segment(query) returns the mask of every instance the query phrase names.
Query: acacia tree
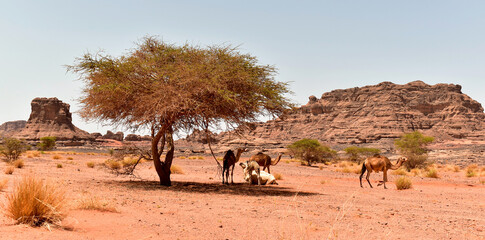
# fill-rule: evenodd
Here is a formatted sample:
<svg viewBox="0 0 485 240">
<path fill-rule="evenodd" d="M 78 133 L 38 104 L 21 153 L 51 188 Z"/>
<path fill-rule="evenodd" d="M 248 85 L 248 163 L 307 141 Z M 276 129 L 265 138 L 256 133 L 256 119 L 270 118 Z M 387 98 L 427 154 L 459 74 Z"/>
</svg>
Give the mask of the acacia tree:
<svg viewBox="0 0 485 240">
<path fill-rule="evenodd" d="M 152 37 L 145 37 L 136 47 L 120 57 L 115 57 L 102 53 L 92 54 L 88 53 L 77 59 L 74 65 L 68 66 L 69 71 L 79 74 L 85 85 L 80 101 L 82 107 L 81 116 L 87 120 L 106 121 L 135 130 L 145 128 L 151 129 L 151 156 L 162 185 L 171 186 L 170 169 L 174 154 L 174 145 L 173 134 L 179 131 L 189 131 L 195 128 L 207 129 L 215 124 L 225 123 L 228 127 L 236 127 L 246 122 L 255 121 L 259 115 L 277 115 L 290 106 L 289 100 L 283 96 L 290 92 L 286 83 L 279 82 L 274 79 L 276 71 L 274 67 L 269 65 L 259 65 L 256 58 L 248 54 L 241 54 L 237 49 L 230 46 L 211 46 L 204 48 L 187 44 L 180 46 L 169 44 Z M 164 161 L 160 158 L 165 150 L 166 152 Z"/>
</svg>

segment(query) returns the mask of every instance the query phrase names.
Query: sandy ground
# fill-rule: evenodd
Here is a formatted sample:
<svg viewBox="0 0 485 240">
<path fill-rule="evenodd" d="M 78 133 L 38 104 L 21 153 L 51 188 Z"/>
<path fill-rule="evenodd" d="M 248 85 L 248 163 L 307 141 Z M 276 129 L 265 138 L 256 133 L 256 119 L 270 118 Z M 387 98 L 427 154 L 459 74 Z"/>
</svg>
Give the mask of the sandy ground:
<svg viewBox="0 0 485 240">
<path fill-rule="evenodd" d="M 222 186 L 220 177 L 216 176 L 216 166 L 213 158 L 195 159 L 175 159 L 174 164 L 180 167 L 185 173 L 172 175 L 173 187 L 159 186 L 152 162 L 143 163 L 136 172 L 138 178 L 115 176 L 102 167 L 88 168 L 86 163 L 90 161 L 100 163 L 107 159 L 106 155 L 80 154 L 76 155 L 58 154 L 62 159 L 53 159 L 54 153 L 32 157 L 23 156 L 25 166 L 10 175 L 3 173 L 7 163 L 0 162 L 0 179 L 9 178 L 8 186 L 0 194 L 0 202 L 5 205 L 6 195 L 12 192 L 14 184 L 24 175 L 34 175 L 40 178 L 53 180 L 61 184 L 68 194 L 66 217 L 61 224 L 66 228 L 34 228 L 24 225 L 16 225 L 4 215 L 0 215 L 0 239 L 485 239 L 485 185 L 481 182 L 485 177 L 466 178 L 464 171 L 454 172 L 438 168 L 440 179 L 412 177 L 413 188 L 409 190 L 397 190 L 393 182 L 398 176 L 389 174 L 388 190 L 376 186 L 377 181 L 382 178 L 382 174 L 372 174 L 373 190 L 367 184 L 360 188 L 357 174 L 336 172 L 339 164 L 319 167 L 308 167 L 284 158 L 278 165 L 271 168 L 272 172 L 281 174 L 283 178 L 277 186 L 249 186 L 242 182 L 242 169 L 237 165 L 234 172 L 235 185 Z M 80 200 L 95 198 L 105 203 L 106 207 L 116 208 L 117 212 L 108 212 L 79 209 Z M 250 156 L 243 155 L 243 161 Z M 56 164 L 63 164 L 59 169 Z"/>
</svg>

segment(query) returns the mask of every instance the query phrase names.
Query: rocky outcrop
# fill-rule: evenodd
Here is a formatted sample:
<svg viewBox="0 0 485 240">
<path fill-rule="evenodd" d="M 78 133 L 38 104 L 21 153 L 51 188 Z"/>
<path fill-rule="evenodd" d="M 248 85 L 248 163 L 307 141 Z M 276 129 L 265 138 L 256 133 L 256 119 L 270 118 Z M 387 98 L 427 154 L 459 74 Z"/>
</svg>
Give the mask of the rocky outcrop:
<svg viewBox="0 0 485 240">
<path fill-rule="evenodd" d="M 23 120 L 17 120 L 19 121 L 14 121 L 6 122 L 1 125 L 0 126 L 0 137 L 9 137 L 22 130 L 26 125 L 27 121 Z"/>
<path fill-rule="evenodd" d="M 139 135 L 133 134 L 129 134 L 123 139 L 126 141 L 142 141 L 142 137 Z"/>
<path fill-rule="evenodd" d="M 123 141 L 124 137 L 124 133 L 122 132 L 113 133 L 113 132 L 108 130 L 106 134 L 101 137 L 103 139 L 110 139 L 119 141 Z"/>
<path fill-rule="evenodd" d="M 87 132 L 75 127 L 72 123 L 72 117 L 70 111 L 70 105 L 61 101 L 56 98 L 34 98 L 31 103 L 32 112 L 24 128 L 18 133 L 13 136 L 16 137 L 29 140 L 36 140 L 46 136 L 55 136 L 59 141 L 68 140 L 91 140 L 92 136 Z"/>
<path fill-rule="evenodd" d="M 192 133 L 186 137 L 186 140 L 189 142 L 195 142 L 205 144 L 207 144 L 209 139 L 211 142 L 212 143 L 216 143 L 218 142 L 217 135 L 211 132 L 209 132 L 208 137 L 205 131 L 197 130 L 199 129 L 194 129 Z"/>
<path fill-rule="evenodd" d="M 319 98 L 310 95 L 309 102 L 305 105 L 288 111 L 278 118 L 267 122 L 250 124 L 248 130 L 244 133 L 246 139 L 269 139 L 279 141 L 290 142 L 304 138 L 315 138 L 327 143 L 345 144 L 373 143 L 381 140 L 399 138 L 403 133 L 418 130 L 439 140 L 462 139 L 485 139 L 485 116 L 482 105 L 461 92 L 461 85 L 447 84 L 428 85 L 421 81 L 415 81 L 404 85 L 400 85 L 389 82 L 384 82 L 377 85 L 338 90 L 325 93 Z M 219 139 L 226 139 L 230 134 L 225 133 L 220 135 Z"/>
</svg>

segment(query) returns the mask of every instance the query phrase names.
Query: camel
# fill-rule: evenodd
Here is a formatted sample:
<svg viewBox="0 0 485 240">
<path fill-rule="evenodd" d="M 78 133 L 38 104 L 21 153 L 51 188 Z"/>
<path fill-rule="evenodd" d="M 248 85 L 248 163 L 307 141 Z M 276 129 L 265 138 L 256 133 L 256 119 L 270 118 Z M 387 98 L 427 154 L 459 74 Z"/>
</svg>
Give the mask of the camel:
<svg viewBox="0 0 485 240">
<path fill-rule="evenodd" d="M 243 152 L 247 151 L 247 149 L 245 148 L 238 148 L 235 155 L 233 151 L 232 150 L 228 150 L 224 156 L 223 161 L 222 181 L 223 185 L 224 183 L 229 184 L 229 169 L 232 165 L 231 176 L 231 184 L 233 184 L 233 172 L 235 164 L 236 163 L 238 162 L 240 157 Z M 224 182 L 224 175 L 226 175 L 226 182 Z"/>
<path fill-rule="evenodd" d="M 240 165 L 243 169 L 244 179 L 246 181 L 250 184 L 256 184 L 259 180 L 259 184 L 264 185 L 274 184 L 279 185 L 276 181 L 276 179 L 273 175 L 261 170 L 259 176 L 255 170 L 248 171 L 247 162 L 241 162 Z"/>
<path fill-rule="evenodd" d="M 395 165 L 393 165 L 387 157 L 381 156 L 377 154 L 372 157 L 368 157 L 364 162 L 362 166 L 361 174 L 359 178 L 360 182 L 360 186 L 363 188 L 362 182 L 362 178 L 366 170 L 367 170 L 367 172 L 366 179 L 372 189 L 373 187 L 369 180 L 370 173 L 373 171 L 377 173 L 380 171 L 383 171 L 383 181 L 380 181 L 378 185 L 384 184 L 384 188 L 387 189 L 386 185 L 387 179 L 387 170 L 391 169 L 392 170 L 397 170 L 403 163 L 407 161 L 407 157 L 400 157 Z"/>
<path fill-rule="evenodd" d="M 246 181 L 246 176 L 250 176 L 254 172 L 256 176 L 258 185 L 261 185 L 261 174 L 260 165 L 255 161 L 251 161 L 249 160 L 244 163 L 240 163 L 240 166 L 244 169 L 244 173 L 245 179 Z M 248 181 L 250 185 L 253 182 L 249 181 Z"/>
<path fill-rule="evenodd" d="M 268 169 L 268 173 L 270 173 L 270 166 L 272 165 L 276 165 L 280 160 L 283 154 L 284 153 L 280 153 L 277 157 L 275 161 L 271 161 L 271 157 L 261 152 L 258 152 L 258 153 L 250 157 L 249 161 L 255 161 L 261 166 L 263 166 L 263 172 L 266 168 Z"/>
</svg>

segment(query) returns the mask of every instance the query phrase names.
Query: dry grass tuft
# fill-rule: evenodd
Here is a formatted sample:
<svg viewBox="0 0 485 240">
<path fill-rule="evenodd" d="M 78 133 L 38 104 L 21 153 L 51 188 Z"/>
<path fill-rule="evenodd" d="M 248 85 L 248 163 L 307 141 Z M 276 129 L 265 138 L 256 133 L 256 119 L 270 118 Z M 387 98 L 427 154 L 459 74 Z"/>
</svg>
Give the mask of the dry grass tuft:
<svg viewBox="0 0 485 240">
<path fill-rule="evenodd" d="M 119 212 L 116 208 L 111 206 L 108 202 L 104 200 L 100 200 L 96 197 L 90 197 L 88 198 L 84 198 L 79 201 L 79 207 L 77 208 L 84 210 L 94 210 L 104 212 L 110 212 L 117 213 Z"/>
<path fill-rule="evenodd" d="M 278 173 L 276 173 L 272 176 L 274 176 L 276 180 L 282 180 L 283 178 L 282 174 Z"/>
<path fill-rule="evenodd" d="M 22 159 L 18 159 L 12 163 L 13 166 L 17 168 L 23 168 L 24 166 L 24 161 Z"/>
<path fill-rule="evenodd" d="M 421 177 L 422 175 L 422 170 L 417 168 L 413 169 L 410 171 L 410 174 L 414 176 L 418 176 Z"/>
<path fill-rule="evenodd" d="M 0 180 L 0 191 L 4 191 L 2 190 L 5 189 L 7 186 L 9 179 L 7 178 L 3 178 L 5 179 Z"/>
<path fill-rule="evenodd" d="M 86 163 L 87 167 L 92 168 L 94 168 L 95 164 L 93 161 L 88 162 Z"/>
<path fill-rule="evenodd" d="M 201 160 L 205 158 L 202 156 L 198 156 L 198 160 L 199 158 Z"/>
<path fill-rule="evenodd" d="M 73 157 L 67 157 L 67 160 L 73 160 Z"/>
<path fill-rule="evenodd" d="M 55 155 L 51 157 L 55 160 L 62 159 L 62 157 L 60 155 L 56 154 Z"/>
<path fill-rule="evenodd" d="M 392 172 L 393 175 L 396 175 L 407 176 L 408 172 L 407 174 L 407 171 L 402 168 L 400 168 Z"/>
<path fill-rule="evenodd" d="M 65 215 L 62 212 L 65 207 L 65 193 L 63 189 L 56 185 L 44 181 L 31 176 L 27 176 L 22 179 L 21 182 L 16 185 L 12 193 L 7 196 L 6 212 L 9 217 L 13 219 L 19 224 L 28 224 L 32 226 L 39 226 L 51 224 L 58 225 Z"/>
<path fill-rule="evenodd" d="M 323 170 L 323 166 L 319 166 L 319 170 Z"/>
<path fill-rule="evenodd" d="M 171 173 L 174 174 L 184 174 L 183 170 L 182 169 L 182 168 L 177 165 L 172 165 L 170 169 Z"/>
<path fill-rule="evenodd" d="M 361 170 L 359 166 L 353 166 L 352 165 L 342 168 L 340 168 L 336 170 L 337 172 L 348 173 L 360 174 L 361 172 Z"/>
<path fill-rule="evenodd" d="M 410 179 L 404 176 L 402 176 L 397 179 L 396 179 L 395 183 L 398 190 L 403 190 L 412 188 L 412 183 Z"/>
<path fill-rule="evenodd" d="M 429 168 L 426 173 L 426 177 L 431 178 L 439 178 L 437 169 L 435 168 Z"/>
<path fill-rule="evenodd" d="M 118 170 L 121 169 L 121 165 L 120 162 L 110 159 L 108 160 L 106 160 L 104 164 L 110 169 L 114 170 Z"/>
<path fill-rule="evenodd" d="M 59 168 L 63 168 L 63 165 L 60 163 L 58 163 L 56 167 Z"/>
<path fill-rule="evenodd" d="M 6 167 L 4 171 L 6 175 L 7 174 L 9 175 L 13 174 L 14 170 L 14 167 L 13 166 L 10 166 Z"/>
<path fill-rule="evenodd" d="M 322 181 L 321 179 L 320 184 L 324 185 L 323 184 L 327 183 L 327 181 L 323 180 Z"/>
</svg>

